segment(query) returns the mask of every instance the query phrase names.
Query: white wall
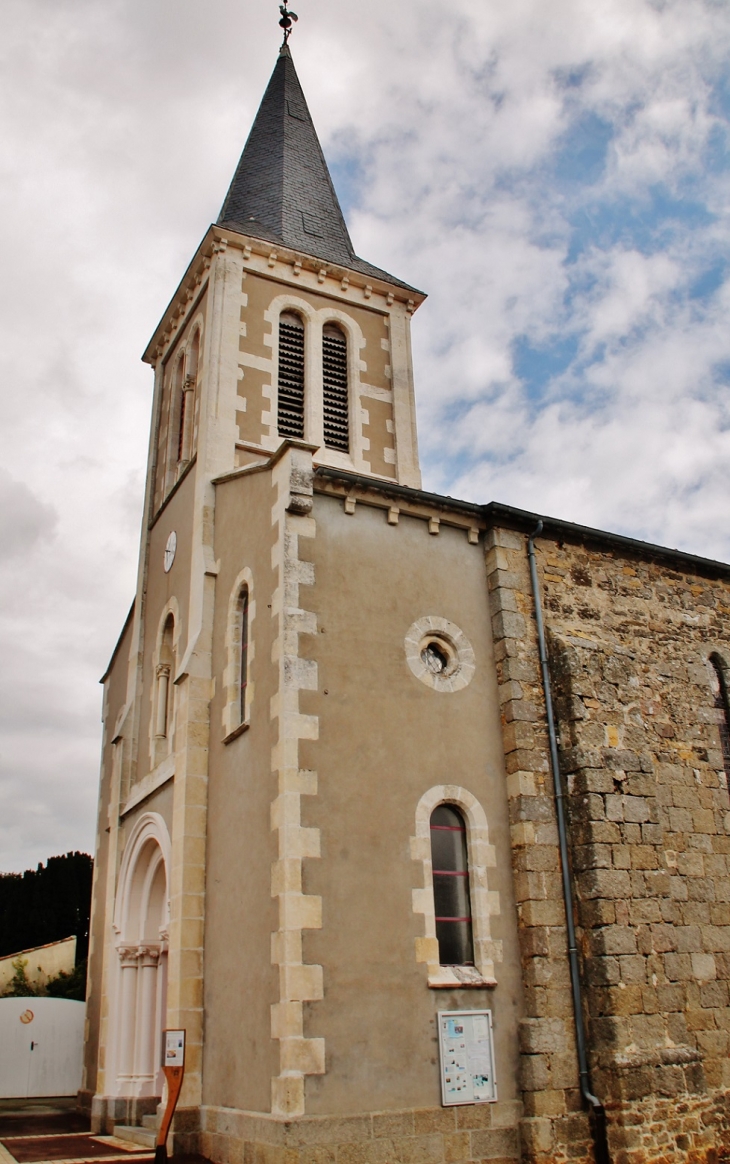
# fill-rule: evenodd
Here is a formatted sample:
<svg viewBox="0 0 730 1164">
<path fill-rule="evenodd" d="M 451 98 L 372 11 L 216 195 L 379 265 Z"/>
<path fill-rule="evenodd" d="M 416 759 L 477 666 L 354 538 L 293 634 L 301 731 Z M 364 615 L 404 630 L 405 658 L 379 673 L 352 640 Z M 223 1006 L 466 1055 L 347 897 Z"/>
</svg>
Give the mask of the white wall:
<svg viewBox="0 0 730 1164">
<path fill-rule="evenodd" d="M 66 1096 L 75 1094 L 81 1086 L 85 1003 L 57 998 L 30 997 L 26 998 L 0 998 L 0 1097 Z"/>
</svg>

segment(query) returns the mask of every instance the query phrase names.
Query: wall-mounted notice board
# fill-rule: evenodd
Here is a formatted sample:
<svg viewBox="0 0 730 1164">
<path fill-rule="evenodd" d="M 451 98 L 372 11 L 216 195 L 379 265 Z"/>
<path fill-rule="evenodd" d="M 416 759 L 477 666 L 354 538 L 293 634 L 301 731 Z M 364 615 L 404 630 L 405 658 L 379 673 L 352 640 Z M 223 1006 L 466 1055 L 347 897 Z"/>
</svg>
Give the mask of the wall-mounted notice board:
<svg viewBox="0 0 730 1164">
<path fill-rule="evenodd" d="M 493 1102 L 497 1101 L 497 1092 L 494 1068 L 492 1017 L 490 1010 L 471 1010 L 467 1011 L 438 1011 L 438 1022 L 442 1099 L 443 1106 Z"/>
</svg>

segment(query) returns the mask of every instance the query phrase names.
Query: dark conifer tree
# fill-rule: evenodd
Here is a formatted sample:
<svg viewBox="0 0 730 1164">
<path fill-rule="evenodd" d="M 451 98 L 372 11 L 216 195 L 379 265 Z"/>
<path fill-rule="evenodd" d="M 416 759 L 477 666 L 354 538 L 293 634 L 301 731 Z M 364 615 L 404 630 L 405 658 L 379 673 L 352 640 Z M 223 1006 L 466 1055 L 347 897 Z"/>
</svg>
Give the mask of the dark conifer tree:
<svg viewBox="0 0 730 1164">
<path fill-rule="evenodd" d="M 36 870 L 28 870 L 22 874 L 0 874 L 0 957 L 63 939 L 73 935 L 77 937 L 77 963 L 87 957 L 93 861 L 86 853 L 74 852 L 49 858 L 46 865 L 39 864 Z"/>
</svg>

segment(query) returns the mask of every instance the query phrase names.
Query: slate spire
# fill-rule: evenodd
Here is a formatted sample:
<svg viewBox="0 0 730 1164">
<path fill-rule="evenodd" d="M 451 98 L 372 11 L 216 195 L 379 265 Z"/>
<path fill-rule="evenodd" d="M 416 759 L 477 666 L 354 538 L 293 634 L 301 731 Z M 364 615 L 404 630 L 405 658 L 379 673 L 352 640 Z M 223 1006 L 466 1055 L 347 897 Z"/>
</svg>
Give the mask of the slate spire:
<svg viewBox="0 0 730 1164">
<path fill-rule="evenodd" d="M 218 219 L 219 225 L 303 252 L 319 259 L 406 286 L 386 273 L 357 258 L 288 46 L 282 48 Z"/>
</svg>

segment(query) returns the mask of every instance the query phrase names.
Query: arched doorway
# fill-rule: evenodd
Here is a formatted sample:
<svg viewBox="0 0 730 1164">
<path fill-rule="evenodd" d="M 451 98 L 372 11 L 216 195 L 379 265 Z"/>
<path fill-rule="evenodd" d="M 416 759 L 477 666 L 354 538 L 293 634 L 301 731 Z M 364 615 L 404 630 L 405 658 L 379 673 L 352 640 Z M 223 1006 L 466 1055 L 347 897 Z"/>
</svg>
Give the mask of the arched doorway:
<svg viewBox="0 0 730 1164">
<path fill-rule="evenodd" d="M 162 1031 L 165 1026 L 169 913 L 169 834 L 162 816 L 146 812 L 135 824 L 124 851 L 120 873 L 114 922 L 117 954 L 115 1002 L 115 1051 L 114 1094 L 128 1096 L 153 1096 L 161 1094 L 160 1056 Z"/>
</svg>

